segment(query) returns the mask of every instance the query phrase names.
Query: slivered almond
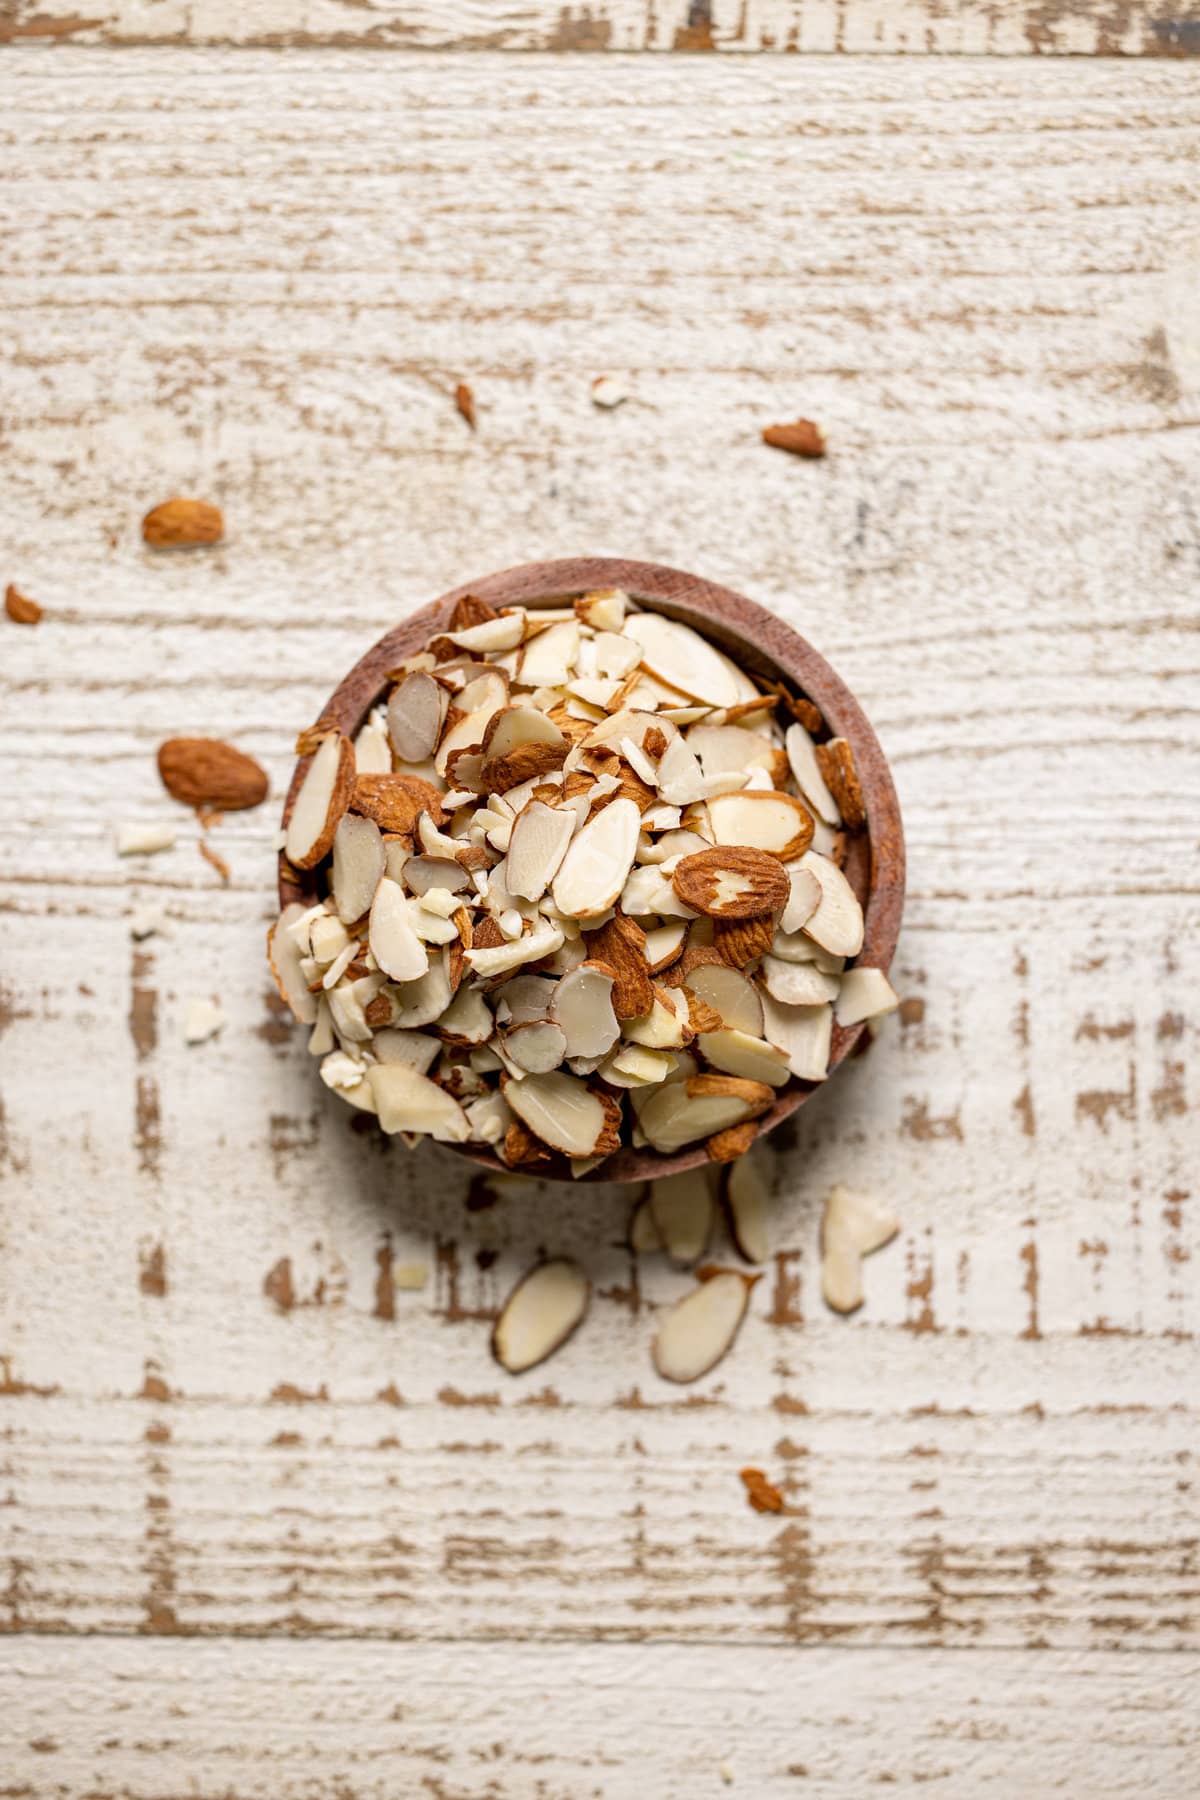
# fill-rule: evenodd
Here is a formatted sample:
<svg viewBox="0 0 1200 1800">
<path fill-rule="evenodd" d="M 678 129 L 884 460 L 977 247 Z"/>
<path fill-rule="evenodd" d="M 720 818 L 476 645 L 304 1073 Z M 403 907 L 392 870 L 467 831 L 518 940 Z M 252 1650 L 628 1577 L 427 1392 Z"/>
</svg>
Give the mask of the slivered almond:
<svg viewBox="0 0 1200 1800">
<path fill-rule="evenodd" d="M 815 755 L 823 777 L 836 800 L 844 823 L 851 830 L 861 829 L 866 823 L 864 798 L 854 761 L 851 745 L 844 738 L 832 738 L 826 743 L 815 746 Z"/>
<path fill-rule="evenodd" d="M 339 731 L 322 739 L 303 778 L 288 824 L 284 848 L 287 859 L 297 869 L 306 870 L 315 867 L 331 849 L 337 827 L 348 806 L 355 783 L 355 763 L 353 745 Z"/>
<path fill-rule="evenodd" d="M 625 621 L 624 632 L 641 646 L 643 666 L 650 672 L 691 698 L 719 706 L 735 704 L 743 697 L 732 664 L 690 627 L 656 613 L 644 612 L 632 615 Z"/>
<path fill-rule="evenodd" d="M 434 1030 L 443 1041 L 460 1046 L 486 1045 L 492 1035 L 495 1022 L 482 991 L 478 988 L 460 987 L 450 1004 L 434 1023 Z"/>
<path fill-rule="evenodd" d="M 299 1023 L 313 1024 L 317 1016 L 317 1001 L 310 992 L 301 968 L 301 952 L 289 929 L 307 910 L 300 902 L 292 902 L 285 907 L 267 935 L 268 962 L 280 996 Z"/>
<path fill-rule="evenodd" d="M 818 748 L 802 725 L 797 722 L 789 727 L 784 741 L 791 769 L 801 793 L 819 818 L 832 827 L 838 827 L 842 821 L 838 805 L 825 780 Z"/>
<path fill-rule="evenodd" d="M 899 1229 L 899 1221 L 889 1208 L 871 1198 L 839 1184 L 830 1191 L 823 1214 L 821 1230 L 822 1268 L 822 1291 L 827 1303 L 836 1311 L 846 1313 L 856 1310 L 863 1300 L 861 1259 L 889 1243 Z"/>
<path fill-rule="evenodd" d="M 596 1154 L 611 1135 L 611 1115 L 603 1097 L 592 1090 L 581 1080 L 561 1070 L 541 1075 L 530 1074 L 520 1081 L 503 1080 L 501 1089 L 514 1113 L 543 1143 L 569 1157 L 584 1157 Z"/>
<path fill-rule="evenodd" d="M 755 985 L 739 969 L 716 961 L 695 960 L 689 967 L 686 978 L 692 992 L 714 1010 L 725 1028 L 742 1031 L 754 1037 L 763 1035 L 763 1004 Z M 698 953 L 685 953 L 684 962 Z"/>
<path fill-rule="evenodd" d="M 584 933 L 588 959 L 612 969 L 614 976 L 612 995 L 613 1009 L 618 1020 L 637 1018 L 649 1013 L 654 1003 L 653 985 L 645 956 L 645 934 L 635 921 L 619 911 L 598 931 Z"/>
<path fill-rule="evenodd" d="M 647 1196 L 638 1200 L 631 1216 L 629 1228 L 629 1248 L 636 1254 L 651 1254 L 662 1250 L 662 1245 Z"/>
<path fill-rule="evenodd" d="M 392 1002 L 392 1019 L 388 1022 L 398 1029 L 413 1029 L 432 1024 L 444 1014 L 452 997 L 451 981 L 446 960 L 447 952 L 433 951 L 426 974 L 416 979 L 403 982 L 385 990 Z"/>
<path fill-rule="evenodd" d="M 882 970 L 868 967 L 857 967 L 836 978 L 830 978 L 838 981 L 838 990 L 835 1004 L 835 1017 L 838 1024 L 848 1027 L 892 1011 L 900 1005 L 899 997 Z"/>
<path fill-rule="evenodd" d="M 789 896 L 779 920 L 779 930 L 789 933 L 799 932 L 820 905 L 823 890 L 816 876 L 810 869 L 795 867 L 789 870 L 790 886 Z"/>
<path fill-rule="evenodd" d="M 711 1136 L 706 1143 L 706 1153 L 712 1162 L 719 1165 L 731 1163 L 745 1154 L 757 1137 L 758 1127 L 754 1121 L 746 1121 Z"/>
<path fill-rule="evenodd" d="M 344 924 L 352 924 L 368 912 L 385 868 L 385 851 L 382 836 L 374 821 L 348 811 L 339 822 L 332 846 L 331 890 L 338 916 Z"/>
<path fill-rule="evenodd" d="M 174 497 L 153 508 L 143 517 L 141 528 L 143 541 L 150 547 L 160 549 L 208 546 L 221 541 L 224 529 L 223 517 L 219 508 L 211 503 L 193 498 Z"/>
<path fill-rule="evenodd" d="M 573 605 L 579 619 L 597 631 L 620 632 L 625 618 L 628 601 L 627 595 L 620 589 L 605 589 L 591 591 L 575 599 Z"/>
<path fill-rule="evenodd" d="M 501 1042 L 506 1053 L 517 1066 L 531 1074 L 545 1074 L 559 1067 L 567 1053 L 567 1036 L 559 1024 L 549 1019 L 530 1021 L 516 1025 L 501 1035 Z"/>
<path fill-rule="evenodd" d="M 521 811 L 511 832 L 506 869 L 506 881 L 511 892 L 532 901 L 540 900 L 561 865 L 574 831 L 576 822 L 573 810 L 560 808 L 533 799 Z"/>
<path fill-rule="evenodd" d="M 765 1041 L 742 1032 L 722 1029 L 717 1031 L 703 1033 L 696 1039 L 696 1047 L 710 1065 L 729 1074 L 775 1087 L 782 1087 L 789 1078 L 788 1060 L 784 1051 Z"/>
<path fill-rule="evenodd" d="M 678 1383 L 689 1383 L 706 1374 L 720 1362 L 732 1346 L 747 1311 L 752 1281 L 737 1271 L 716 1270 L 675 1305 L 664 1319 L 653 1345 L 653 1362 L 660 1377 Z"/>
<path fill-rule="evenodd" d="M 544 1362 L 570 1338 L 586 1316 L 591 1285 L 575 1263 L 563 1258 L 543 1262 L 526 1273 L 509 1294 L 494 1328 L 491 1347 L 498 1363 L 510 1373 L 519 1374 Z"/>
<path fill-rule="evenodd" d="M 424 944 L 414 931 L 410 919 L 407 900 L 400 885 L 385 877 L 378 884 L 370 911 L 369 945 L 378 967 L 395 981 L 404 983 L 419 980 L 429 969 L 429 957 Z"/>
<path fill-rule="evenodd" d="M 714 841 L 719 845 L 745 846 L 771 852 L 783 862 L 801 856 L 812 842 L 813 820 L 807 808 L 793 796 L 777 792 L 744 792 L 719 796 L 708 801 L 707 810 Z"/>
<path fill-rule="evenodd" d="M 670 1261 L 678 1267 L 691 1267 L 707 1250 L 712 1233 L 714 1210 L 712 1196 L 704 1167 L 654 1179 L 650 1191 L 650 1208 L 657 1235 Z"/>
<path fill-rule="evenodd" d="M 268 796 L 267 774 L 251 756 L 222 741 L 206 738 L 174 738 L 163 742 L 157 754 L 158 770 L 164 785 L 175 799 L 188 806 L 219 811 L 249 809 L 258 805 Z"/>
</svg>

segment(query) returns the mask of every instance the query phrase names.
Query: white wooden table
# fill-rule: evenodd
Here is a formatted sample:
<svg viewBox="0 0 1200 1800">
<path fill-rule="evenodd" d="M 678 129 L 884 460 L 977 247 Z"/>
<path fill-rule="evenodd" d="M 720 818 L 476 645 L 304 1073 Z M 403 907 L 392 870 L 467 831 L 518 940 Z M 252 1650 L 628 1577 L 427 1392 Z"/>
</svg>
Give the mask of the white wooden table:
<svg viewBox="0 0 1200 1800">
<path fill-rule="evenodd" d="M 1198 18 L 1178 5 L 717 4 L 455 5 L 122 0 L 102 19 L 51 0 L 14 0 L 0 66 L 0 571 L 47 608 L 36 630 L 0 622 L 0 1796 L 291 1800 L 776 1796 L 1193 1796 L 1200 1739 L 1196 1122 L 1200 325 L 1200 79 Z M 506 563 L 591 550 L 681 563 L 772 604 L 828 654 L 862 699 L 892 760 L 906 813 L 912 883 L 897 969 L 907 1008 L 805 1113 L 780 1158 L 774 1262 L 734 1356 L 694 1391 L 669 1390 L 647 1360 L 654 1315 L 688 1280 L 623 1251 L 627 1196 L 531 1186 L 472 1212 L 462 1164 L 357 1136 L 280 1019 L 263 974 L 275 812 L 235 817 L 210 835 L 234 869 L 224 889 L 155 777 L 154 748 L 177 731 L 231 737 L 286 779 L 291 738 L 367 641 L 432 593 Z M 486 1321 L 539 1247 L 579 1255 L 599 1289 L 587 1327 L 546 1370 L 514 1382 L 489 1361 Z M 870 1264 L 864 1312 L 835 1320 L 817 1294 L 816 1217 L 835 1179 L 893 1196 L 904 1234 Z M 175 490 L 220 500 L 229 541 L 213 553 L 155 557 L 138 540 L 140 513 Z M 832 454 L 814 466 L 763 449 L 760 426 L 801 413 L 827 422 Z M 179 819 L 178 848 L 141 864 L 115 857 L 115 821 Z M 190 996 L 218 996 L 230 1021 L 218 1040 L 186 1049 L 179 1021 Z M 787 1494 L 784 1516 L 751 1513 L 737 1475 L 759 1465 Z M 611 55 L 669 46 L 862 51 L 838 56 Z M 135 945 L 128 912 L 161 903 L 167 930 Z M 475 387 L 480 430 L 468 433 L 449 397 L 461 377 Z M 614 414 L 588 400 L 603 371 L 634 393 Z M 429 1264 L 424 1292 L 396 1291 L 395 1263 Z"/>
</svg>

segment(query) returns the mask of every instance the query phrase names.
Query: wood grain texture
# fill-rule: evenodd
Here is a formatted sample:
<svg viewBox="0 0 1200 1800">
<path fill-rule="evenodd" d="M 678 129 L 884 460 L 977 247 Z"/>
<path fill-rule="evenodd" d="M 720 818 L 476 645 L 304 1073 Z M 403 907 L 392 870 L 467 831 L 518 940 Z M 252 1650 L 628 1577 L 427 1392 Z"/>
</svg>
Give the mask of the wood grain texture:
<svg viewBox="0 0 1200 1800">
<path fill-rule="evenodd" d="M 494 0 L 291 0 L 268 0 L 253 7 L 233 7 L 223 0 L 117 0 L 112 10 L 80 9 L 74 0 L 0 0 L 0 42 L 81 43 L 360 48 L 379 51 L 694 52 L 779 52 L 852 55 L 1083 56 L 1176 58 L 1200 53 L 1200 14 L 1191 0 L 903 0 Z"/>
<path fill-rule="evenodd" d="M 1200 91 L 1192 69 L 1170 65 L 450 58 L 67 50 L 9 61 L 0 136 L 3 581 L 44 603 L 40 626 L 4 629 L 0 658 L 0 1623 L 0 1767 L 13 1794 L 377 1794 L 384 1772 L 354 1759 L 404 1718 L 414 1789 L 442 1795 L 715 1792 L 725 1754 L 749 1791 L 860 1797 L 881 1773 L 958 1792 L 1020 1789 L 1189 1793 L 1198 1602 L 1195 1164 L 1197 689 Z M 911 863 L 897 972 L 906 1008 L 802 1115 L 776 1170 L 775 1254 L 733 1358 L 687 1395 L 657 1381 L 647 1355 L 655 1318 L 687 1279 L 624 1252 L 625 1197 L 516 1186 L 482 1212 L 453 1158 L 380 1152 L 325 1091 L 266 991 L 261 937 L 272 906 L 274 808 L 229 819 L 208 834 L 234 871 L 223 889 L 154 771 L 157 742 L 180 731 L 229 737 L 286 783 L 293 738 L 342 670 L 405 611 L 482 568 L 589 550 L 687 565 L 766 602 L 832 659 L 872 718 L 899 784 Z M 588 1324 L 551 1366 L 511 1382 L 488 1359 L 487 1324 L 512 1277 L 541 1247 L 586 1259 L 598 1292 Z M 905 1229 L 868 1267 L 864 1313 L 834 1320 L 817 1295 L 817 1212 L 836 1179 L 892 1195 Z M 230 537 L 213 551 L 157 557 L 137 537 L 145 508 L 177 490 L 220 501 Z M 761 425 L 801 414 L 826 421 L 832 453 L 809 465 L 762 448 Z M 178 819 L 178 848 L 140 864 L 115 857 L 119 818 Z M 220 996 L 229 1024 L 214 1042 L 188 1050 L 179 1029 L 188 996 Z M 753 1515 L 736 1472 L 752 1463 L 783 1488 L 785 1515 Z M 143 897 L 165 905 L 167 932 L 135 946 L 126 914 Z M 650 1788 L 613 1713 L 634 1721 L 654 1718 Z M 614 414 L 591 407 L 590 380 L 609 370 L 634 396 Z M 424 1292 L 397 1291 L 394 1266 L 416 1258 L 431 1270 Z M 461 378 L 476 390 L 475 435 L 452 403 Z M 850 1719 L 834 1745 L 808 1720 Z"/>
</svg>

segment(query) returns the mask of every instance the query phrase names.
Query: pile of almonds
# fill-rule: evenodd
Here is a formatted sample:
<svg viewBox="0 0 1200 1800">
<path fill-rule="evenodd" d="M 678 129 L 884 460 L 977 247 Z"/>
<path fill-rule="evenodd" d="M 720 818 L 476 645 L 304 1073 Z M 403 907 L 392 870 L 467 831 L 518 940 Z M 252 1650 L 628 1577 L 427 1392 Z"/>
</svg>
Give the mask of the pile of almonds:
<svg viewBox="0 0 1200 1800">
<path fill-rule="evenodd" d="M 847 834 L 866 825 L 851 748 L 844 740 L 815 741 L 823 723 L 811 702 L 759 684 L 695 630 L 606 589 L 554 608 L 496 610 L 472 596 L 459 601 L 444 633 L 389 674 L 389 692 L 352 741 L 325 719 L 301 735 L 297 751 L 310 758 L 288 822 L 283 858 L 322 898 L 288 904 L 269 934 L 269 958 L 282 997 L 305 1025 L 325 1083 L 411 1145 L 421 1137 L 491 1145 L 511 1169 L 586 1174 L 625 1142 L 671 1154 L 702 1140 L 716 1163 L 742 1153 L 783 1085 L 825 1077 L 834 1019 L 847 1026 L 893 1008 L 897 999 L 881 970 L 849 967 L 863 945 L 863 910 L 842 871 Z"/>
</svg>

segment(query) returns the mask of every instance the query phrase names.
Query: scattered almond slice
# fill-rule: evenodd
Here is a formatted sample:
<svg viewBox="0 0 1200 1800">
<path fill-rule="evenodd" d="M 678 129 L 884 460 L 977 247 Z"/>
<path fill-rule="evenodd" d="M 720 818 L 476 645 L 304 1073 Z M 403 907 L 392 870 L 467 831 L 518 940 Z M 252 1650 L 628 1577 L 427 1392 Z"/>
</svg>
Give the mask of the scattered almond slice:
<svg viewBox="0 0 1200 1800">
<path fill-rule="evenodd" d="M 505 1097 L 515 1114 L 542 1143 L 570 1157 L 586 1157 L 598 1154 L 610 1135 L 611 1126 L 610 1115 L 601 1098 L 577 1078 L 561 1070 L 542 1075 L 530 1074 L 519 1082 L 509 1081 L 502 1087 Z"/>
<path fill-rule="evenodd" d="M 389 1134 L 414 1131 L 427 1133 L 442 1142 L 463 1143 L 469 1140 L 470 1128 L 460 1103 L 434 1082 L 413 1067 L 400 1063 L 375 1063 L 367 1069 L 367 1078 L 382 1129 Z"/>
<path fill-rule="evenodd" d="M 712 1233 L 714 1210 L 711 1191 L 705 1169 L 702 1167 L 669 1176 L 655 1178 L 651 1185 L 649 1203 L 656 1234 L 672 1263 L 679 1267 L 689 1267 L 696 1263 L 708 1248 Z"/>
<path fill-rule="evenodd" d="M 338 824 L 348 807 L 356 779 L 354 751 L 348 739 L 336 731 L 324 737 L 316 749 L 297 794 L 288 824 L 284 855 L 294 868 L 306 870 L 314 867 L 330 852 Z"/>
<path fill-rule="evenodd" d="M 769 1189 L 762 1165 L 761 1152 L 750 1152 L 725 1165 L 721 1173 L 720 1191 L 730 1237 L 738 1254 L 750 1264 L 762 1264 L 770 1254 L 769 1219 Z"/>
<path fill-rule="evenodd" d="M 630 1220 L 629 1233 L 629 1247 L 634 1254 L 654 1254 L 663 1248 L 648 1197 L 642 1197 L 636 1204 Z"/>
<path fill-rule="evenodd" d="M 856 967 L 841 975 L 835 1005 L 835 1017 L 838 1024 L 848 1027 L 895 1010 L 900 1004 L 898 996 L 883 971 L 868 967 Z"/>
<path fill-rule="evenodd" d="M 123 823 L 117 826 L 116 839 L 117 854 L 122 856 L 158 854 L 175 846 L 177 835 L 175 828 L 169 825 L 130 823 Z"/>
<path fill-rule="evenodd" d="M 821 947 L 832 954 L 849 957 L 857 955 L 862 947 L 864 935 L 864 918 L 862 908 L 845 875 L 828 859 L 810 850 L 801 857 L 801 867 L 808 870 L 817 880 L 822 890 L 820 904 L 804 925 L 804 930 Z"/>
<path fill-rule="evenodd" d="M 678 1383 L 691 1383 L 707 1373 L 723 1359 L 735 1340 L 747 1310 L 752 1283 L 738 1271 L 716 1271 L 677 1303 L 664 1319 L 653 1345 L 653 1360 L 660 1377 Z"/>
<path fill-rule="evenodd" d="M 901 1222 L 890 1208 L 875 1198 L 838 1183 L 829 1193 L 823 1218 L 823 1229 L 833 1235 L 846 1239 L 863 1257 L 883 1247 L 895 1237 Z"/>
<path fill-rule="evenodd" d="M 587 1315 L 591 1285 L 575 1263 L 567 1259 L 555 1259 L 539 1264 L 525 1274 L 509 1294 L 493 1330 L 492 1347 L 496 1359 L 509 1373 L 520 1374 L 542 1363 L 569 1339 Z"/>
</svg>

